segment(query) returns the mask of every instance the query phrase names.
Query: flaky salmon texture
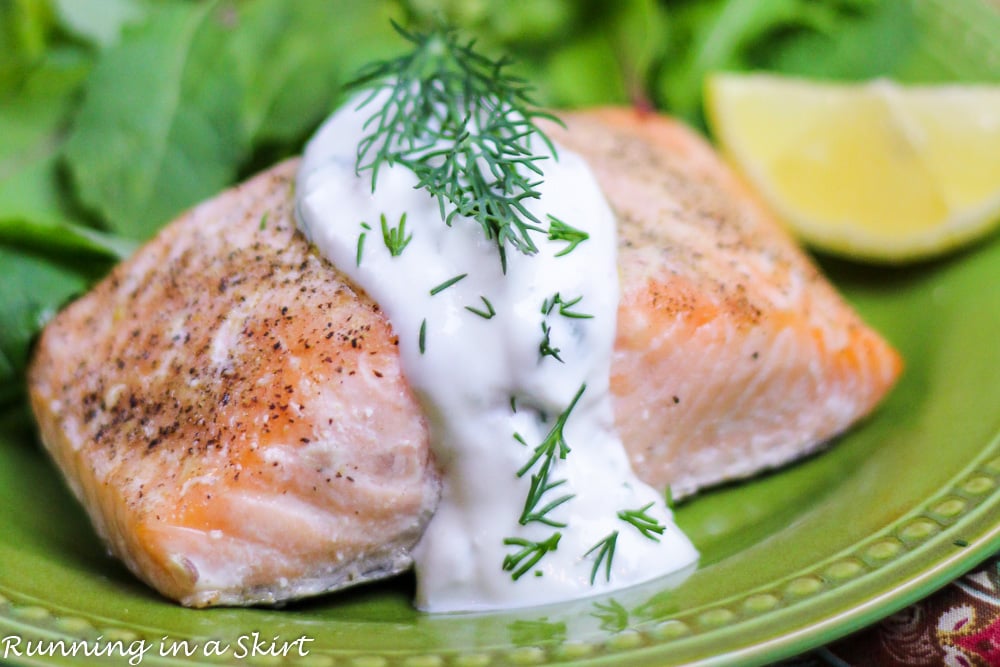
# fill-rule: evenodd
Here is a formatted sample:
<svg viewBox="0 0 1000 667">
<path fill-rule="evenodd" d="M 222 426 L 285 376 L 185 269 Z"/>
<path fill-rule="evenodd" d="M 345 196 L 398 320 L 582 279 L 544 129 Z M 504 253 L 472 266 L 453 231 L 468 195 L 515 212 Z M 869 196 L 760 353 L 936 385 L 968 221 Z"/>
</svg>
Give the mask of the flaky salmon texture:
<svg viewBox="0 0 1000 667">
<path fill-rule="evenodd" d="M 326 592 L 400 572 L 411 565 L 410 553 L 439 501 L 440 478 L 429 447 L 427 423 L 400 369 L 397 338 L 378 306 L 315 252 L 294 226 L 292 185 L 298 162 L 286 161 L 186 213 L 54 319 L 43 332 L 30 367 L 30 397 L 44 444 L 113 553 L 162 594 L 190 606 L 267 604 Z M 609 108 L 564 114 L 566 128 L 545 127 L 557 144 L 581 154 L 591 166 L 618 219 L 621 298 L 611 380 L 617 425 L 638 476 L 680 498 L 723 481 L 746 477 L 808 454 L 867 415 L 890 389 L 902 369 L 898 354 L 857 316 L 704 141 L 675 120 L 625 109 Z"/>
</svg>

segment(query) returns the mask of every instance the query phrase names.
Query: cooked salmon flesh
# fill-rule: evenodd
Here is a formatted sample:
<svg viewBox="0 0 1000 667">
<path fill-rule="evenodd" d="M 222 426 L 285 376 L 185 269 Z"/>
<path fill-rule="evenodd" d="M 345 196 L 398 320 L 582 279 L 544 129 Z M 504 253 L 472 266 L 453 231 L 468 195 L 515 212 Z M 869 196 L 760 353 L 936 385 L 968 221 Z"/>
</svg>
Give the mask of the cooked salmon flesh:
<svg viewBox="0 0 1000 667">
<path fill-rule="evenodd" d="M 298 161 L 291 159 L 210 200 L 176 220 L 45 327 L 29 370 L 30 394 L 42 441 L 112 552 L 159 592 L 188 606 L 277 603 L 395 574 L 411 565 L 410 553 L 438 502 L 440 479 L 429 448 L 427 423 L 401 371 L 396 336 L 378 305 L 315 252 L 294 226 L 292 185 Z M 566 128 L 545 127 L 559 146 L 580 153 L 592 168 L 618 220 L 621 299 L 611 377 L 617 425 L 638 476 L 656 487 L 671 486 L 675 497 L 785 463 L 814 450 L 870 413 L 901 372 L 900 358 L 880 336 L 862 322 L 703 139 L 673 120 L 628 109 L 609 108 L 564 114 Z"/>
</svg>

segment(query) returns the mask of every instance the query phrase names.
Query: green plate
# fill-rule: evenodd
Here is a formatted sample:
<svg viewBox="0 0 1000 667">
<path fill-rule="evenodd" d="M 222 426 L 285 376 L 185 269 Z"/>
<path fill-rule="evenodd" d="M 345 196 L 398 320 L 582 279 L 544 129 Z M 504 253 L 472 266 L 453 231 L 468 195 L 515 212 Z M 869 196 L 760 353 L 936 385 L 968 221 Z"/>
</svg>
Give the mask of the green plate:
<svg viewBox="0 0 1000 667">
<path fill-rule="evenodd" d="M 680 507 L 676 516 L 704 554 L 699 568 L 685 583 L 656 582 L 611 596 L 523 611 L 469 615 L 423 615 L 410 608 L 412 582 L 406 578 L 283 608 L 186 610 L 160 598 L 107 556 L 83 515 L 36 444 L 27 417 L 10 414 L 0 426 L 0 659 L 27 664 L 81 664 L 80 658 L 13 658 L 13 642 L 64 639 L 66 648 L 113 651 L 148 649 L 131 664 L 158 665 L 216 663 L 367 667 L 485 667 L 504 664 L 663 665 L 696 662 L 749 665 L 787 657 L 845 635 L 931 592 L 1000 549 L 1000 274 L 1000 237 L 942 262 L 906 269 L 868 269 L 826 261 L 824 268 L 868 320 L 896 344 L 908 363 L 902 381 L 876 415 L 824 452 L 778 472 L 708 493 Z"/>
</svg>

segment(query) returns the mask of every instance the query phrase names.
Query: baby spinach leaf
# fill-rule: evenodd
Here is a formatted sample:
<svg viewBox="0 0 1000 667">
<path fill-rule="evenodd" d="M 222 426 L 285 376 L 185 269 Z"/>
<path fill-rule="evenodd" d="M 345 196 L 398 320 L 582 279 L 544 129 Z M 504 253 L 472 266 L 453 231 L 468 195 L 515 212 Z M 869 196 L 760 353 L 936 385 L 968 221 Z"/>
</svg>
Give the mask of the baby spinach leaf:
<svg viewBox="0 0 1000 667">
<path fill-rule="evenodd" d="M 760 66 L 762 60 L 777 60 L 793 40 L 805 35 L 839 35 L 840 30 L 853 21 L 864 23 L 883 5 L 905 3 L 883 3 L 876 0 L 835 0 L 819 3 L 808 0 L 708 0 L 704 2 L 676 3 L 671 15 L 675 27 L 668 63 L 658 83 L 656 101 L 658 106 L 701 125 L 701 98 L 703 81 L 708 73 L 718 70 L 741 70 Z M 823 52 L 815 52 L 812 57 L 822 59 Z"/>
<path fill-rule="evenodd" d="M 748 50 L 748 59 L 751 65 L 795 75 L 828 79 L 859 80 L 886 76 L 896 71 L 918 38 L 913 3 L 883 2 L 874 5 L 867 11 L 853 15 L 846 14 L 835 20 L 830 16 L 830 29 L 793 33 L 789 35 L 773 35 L 769 46 Z"/>
<path fill-rule="evenodd" d="M 95 46 L 102 48 L 110 46 L 117 41 L 123 28 L 127 25 L 138 21 L 144 16 L 146 9 L 145 4 L 139 0 L 53 0 L 54 9 L 60 24 L 67 32 Z"/>
<path fill-rule="evenodd" d="M 22 248 L 15 249 L 0 243 L 0 263 L 4 278 L 4 285 L 0 301 L 0 404 L 20 397 L 24 390 L 24 374 L 28 361 L 31 342 L 36 334 L 69 298 L 82 292 L 90 282 L 89 271 L 76 268 L 72 262 L 29 252 Z"/>
<path fill-rule="evenodd" d="M 701 100 L 704 77 L 712 71 L 758 69 L 822 79 L 861 80 L 884 76 L 908 83 L 957 81 L 1000 81 L 1000 70 L 995 64 L 998 51 L 996 35 L 1000 33 L 1000 13 L 980 0 L 923 0 L 919 3 L 888 0 L 833 0 L 821 3 L 808 0 L 671 0 L 665 4 L 670 13 L 671 27 L 666 65 L 657 80 L 655 101 L 658 107 L 701 126 Z"/>
<path fill-rule="evenodd" d="M 43 221 L 18 218 L 0 218 L 0 243 L 52 253 L 64 253 L 77 256 L 92 256 L 97 260 L 105 259 L 114 260 L 125 259 L 133 253 L 138 245 L 136 241 L 65 221 Z"/>
<path fill-rule="evenodd" d="M 69 121 L 79 99 L 79 92 L 91 65 L 90 56 L 78 48 L 60 47 L 49 52 L 38 66 L 31 68 L 14 94 L 0 103 L 4 112 L 0 116 L 0 218 L 22 218 L 54 221 L 72 218 L 70 192 L 62 175 L 59 162 L 61 149 L 66 137 Z"/>
<path fill-rule="evenodd" d="M 530 43 L 524 48 L 515 48 L 509 43 L 499 49 L 524 57 L 515 62 L 516 71 L 536 88 L 538 100 L 548 106 L 571 108 L 612 103 L 629 103 L 648 104 L 652 75 L 663 61 L 670 18 L 658 0 L 623 0 L 615 3 L 568 3 L 572 9 L 552 3 L 549 7 L 554 16 L 565 15 L 567 21 L 576 20 L 579 24 L 564 24 L 562 34 L 547 32 L 548 41 L 544 43 Z M 488 34 L 498 29 L 488 24 L 480 28 Z M 519 39 L 525 39 L 535 33 L 519 34 Z M 527 26 L 518 23 L 519 31 L 527 30 Z"/>
<path fill-rule="evenodd" d="M 145 23 L 125 32 L 117 44 L 102 52 L 88 83 L 86 95 L 64 153 L 83 202 L 107 220 L 110 230 L 133 238 L 145 239 L 175 214 L 231 184 L 250 147 L 239 112 L 244 94 L 227 37 L 234 28 L 228 2 L 204 3 L 164 3 L 153 6 Z"/>
<path fill-rule="evenodd" d="M 387 57 L 401 47 L 398 37 L 391 28 L 389 18 L 396 18 L 392 3 L 381 1 L 357 2 L 353 0 L 253 0 L 237 6 L 238 26 L 233 35 L 233 49 L 244 85 L 243 115 L 247 133 L 255 143 L 286 143 L 298 149 L 302 140 L 332 110 L 341 95 L 340 87 L 366 62 Z"/>
<path fill-rule="evenodd" d="M 0 100 L 20 84 L 24 74 L 42 58 L 48 46 L 55 23 L 49 3 L 41 1 L 29 1 L 14 2 L 7 0 L 0 2 L 0 83 Z"/>
<path fill-rule="evenodd" d="M 530 80 L 539 82 L 540 91 L 544 91 L 541 97 L 543 102 L 566 108 L 582 107 L 602 103 L 626 103 L 628 98 L 614 44 L 607 34 L 600 30 L 588 29 L 575 36 L 560 48 L 545 55 L 537 69 L 526 65 L 518 69 L 528 70 Z M 587 76 L 580 76 L 581 71 L 587 72 Z"/>
<path fill-rule="evenodd" d="M 892 74 L 901 80 L 916 83 L 973 82 L 1000 83 L 1000 4 L 973 0 L 924 0 L 913 4 L 916 37 Z"/>
</svg>

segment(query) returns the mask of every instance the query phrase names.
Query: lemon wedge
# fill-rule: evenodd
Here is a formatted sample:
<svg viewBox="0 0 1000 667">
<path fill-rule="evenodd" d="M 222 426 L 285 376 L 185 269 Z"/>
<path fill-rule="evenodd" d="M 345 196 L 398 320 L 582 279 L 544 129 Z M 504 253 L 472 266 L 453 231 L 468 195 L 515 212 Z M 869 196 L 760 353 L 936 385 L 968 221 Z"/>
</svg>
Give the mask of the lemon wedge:
<svg viewBox="0 0 1000 667">
<path fill-rule="evenodd" d="M 806 243 L 825 251 L 862 260 L 897 263 L 937 256 L 985 235 L 1000 224 L 1000 86 L 976 85 L 903 86 L 883 79 L 861 84 L 833 84 L 761 74 L 716 74 L 706 82 L 706 109 L 709 125 L 722 150 L 778 214 Z"/>
</svg>

